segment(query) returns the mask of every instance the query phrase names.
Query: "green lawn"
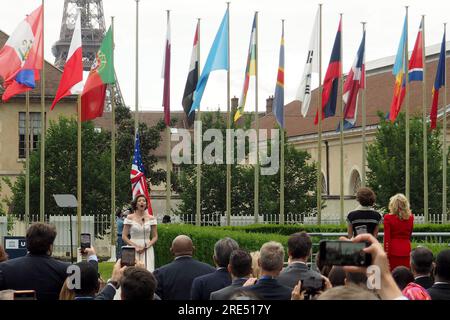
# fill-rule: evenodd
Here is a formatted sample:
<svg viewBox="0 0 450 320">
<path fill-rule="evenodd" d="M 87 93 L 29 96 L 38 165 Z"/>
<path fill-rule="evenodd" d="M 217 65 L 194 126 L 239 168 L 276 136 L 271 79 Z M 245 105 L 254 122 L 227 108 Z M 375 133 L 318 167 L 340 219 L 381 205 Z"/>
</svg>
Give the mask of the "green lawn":
<svg viewBox="0 0 450 320">
<path fill-rule="evenodd" d="M 110 278 L 111 278 L 112 271 L 114 264 L 114 262 L 100 262 L 99 265 L 99 272 L 103 280 L 106 281 Z"/>
</svg>

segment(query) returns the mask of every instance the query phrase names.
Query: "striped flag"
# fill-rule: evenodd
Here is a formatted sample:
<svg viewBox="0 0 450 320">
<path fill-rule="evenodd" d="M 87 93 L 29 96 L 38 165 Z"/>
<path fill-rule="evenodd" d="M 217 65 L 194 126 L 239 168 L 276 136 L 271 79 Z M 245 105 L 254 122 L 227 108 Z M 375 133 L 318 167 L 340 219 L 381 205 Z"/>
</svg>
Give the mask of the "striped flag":
<svg viewBox="0 0 450 320">
<path fill-rule="evenodd" d="M 408 74 L 409 72 L 409 82 L 414 81 L 423 81 L 423 55 L 422 40 L 423 26 L 421 21 L 419 29 L 414 47 L 409 63 Z"/>
<path fill-rule="evenodd" d="M 165 46 L 165 52 L 163 61 L 162 78 L 164 79 L 164 83 L 163 100 L 162 104 L 164 108 L 164 117 L 166 126 L 170 126 L 170 72 L 171 56 L 170 21 L 169 12 L 167 18 L 167 30 Z"/>
<path fill-rule="evenodd" d="M 237 111 L 234 116 L 235 123 L 243 114 L 246 101 L 248 88 L 249 88 L 250 76 L 256 76 L 256 14 L 255 12 L 252 28 L 248 53 L 246 69 L 243 89 L 241 97 Z"/>
<path fill-rule="evenodd" d="M 364 88 L 365 84 L 365 36 L 366 34 L 364 30 L 362 39 L 355 59 L 349 73 L 348 74 L 344 86 L 343 94 L 344 112 L 344 129 L 348 129 L 353 128 L 356 122 L 357 112 L 358 97 L 359 89 Z"/>
<path fill-rule="evenodd" d="M 439 91 L 441 87 L 445 86 L 445 70 L 446 48 L 446 33 L 444 32 L 438 64 L 436 74 L 435 82 L 432 91 L 432 104 L 430 116 L 431 124 L 431 129 L 436 128 L 437 116 L 438 105 L 439 95 Z M 445 109 L 448 106 L 444 106 Z"/>
<path fill-rule="evenodd" d="M 342 72 L 341 45 L 341 21 L 340 21 L 335 39 L 329 64 L 325 77 L 323 85 L 322 98 L 322 119 L 334 116 L 335 115 L 338 92 L 339 79 Z M 316 114 L 314 123 L 317 124 L 318 122 L 318 111 Z"/>
<path fill-rule="evenodd" d="M 198 50 L 199 42 L 198 44 L 199 34 L 199 23 L 198 21 L 195 33 L 193 46 L 188 76 L 185 86 L 182 102 L 183 108 L 185 112 L 187 119 L 188 127 L 191 127 L 194 121 L 195 117 L 195 112 L 189 113 L 193 102 L 193 95 L 195 91 L 198 82 L 199 64 Z"/>
<path fill-rule="evenodd" d="M 397 53 L 392 73 L 395 77 L 394 93 L 392 100 L 389 115 L 390 122 L 394 122 L 398 115 L 406 92 L 405 84 L 406 84 L 405 76 L 406 64 L 405 58 L 406 42 L 406 36 L 407 28 L 406 17 L 405 17 L 403 29 Z"/>
<path fill-rule="evenodd" d="M 82 92 L 83 88 L 82 82 L 83 78 L 82 44 L 81 35 L 81 13 L 78 11 L 73 34 L 66 62 L 62 76 L 53 102 L 50 109 L 53 110 L 59 100 L 68 95 L 79 94 Z"/>
<path fill-rule="evenodd" d="M 285 63 L 284 44 L 284 27 L 283 29 L 281 39 L 280 47 L 279 60 L 279 65 L 278 69 L 276 86 L 275 91 L 273 102 L 273 112 L 279 125 L 284 128 L 285 124 L 284 123 L 284 67 Z"/>
<path fill-rule="evenodd" d="M 139 134 L 136 130 L 135 141 L 135 147 L 131 170 L 130 174 L 130 178 L 132 187 L 132 198 L 135 199 L 139 195 L 143 195 L 146 197 L 148 208 L 148 213 L 153 216 L 153 213 L 149 195 L 148 186 L 145 175 L 145 169 L 142 160 L 140 149 L 140 143 Z"/>
</svg>

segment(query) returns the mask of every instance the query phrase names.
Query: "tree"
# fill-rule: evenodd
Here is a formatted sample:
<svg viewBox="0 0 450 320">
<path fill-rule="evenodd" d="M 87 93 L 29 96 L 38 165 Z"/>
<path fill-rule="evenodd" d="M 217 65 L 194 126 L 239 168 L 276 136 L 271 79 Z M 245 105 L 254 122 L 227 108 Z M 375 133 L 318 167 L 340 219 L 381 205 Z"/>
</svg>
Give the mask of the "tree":
<svg viewBox="0 0 450 320">
<path fill-rule="evenodd" d="M 374 142 L 367 147 L 367 159 L 368 163 L 367 184 L 377 194 L 377 205 L 387 211 L 390 197 L 398 193 L 405 193 L 405 117 L 402 112 L 394 123 L 387 120 L 380 114 L 380 124 Z M 416 214 L 423 214 L 423 192 L 424 188 L 423 179 L 423 127 L 422 118 L 415 117 L 410 120 L 410 202 L 412 211 Z M 430 131 L 427 124 L 428 167 L 429 213 L 438 213 L 442 212 L 442 156 L 441 133 L 439 129 Z"/>
<path fill-rule="evenodd" d="M 310 156 L 307 152 L 297 149 L 291 145 L 285 144 L 285 161 L 286 165 L 285 174 L 285 213 L 311 213 L 316 204 L 314 195 L 316 176 L 316 168 L 314 163 L 309 164 Z M 201 191 L 201 211 L 202 215 L 214 214 L 219 215 L 226 215 L 226 164 L 202 164 Z M 254 214 L 254 166 L 249 164 L 243 165 L 232 164 L 232 190 L 231 195 L 232 211 L 233 215 L 245 215 L 250 216 Z M 178 182 L 181 204 L 175 212 L 179 214 L 186 214 L 194 218 L 196 210 L 196 164 L 183 164 Z M 273 175 L 260 175 L 260 206 L 259 210 L 260 214 L 276 216 L 279 214 L 279 193 L 280 171 Z M 220 129 L 225 137 L 226 124 L 223 116 L 218 111 L 214 113 L 202 113 L 202 128 L 203 132 L 210 128 Z M 245 115 L 243 129 L 249 129 L 254 115 Z M 246 155 L 249 155 L 249 147 L 247 142 L 246 147 Z M 203 142 L 203 151 L 206 146 L 211 142 Z M 234 122 L 231 129 L 236 129 Z M 235 151 L 235 164 L 237 155 Z M 225 154 L 225 146 L 222 154 Z M 269 154 L 271 153 L 269 145 Z"/>
<path fill-rule="evenodd" d="M 109 216 L 111 212 L 111 136 L 109 131 L 96 132 L 93 122 L 82 122 L 82 215 L 97 215 Z M 58 122 L 51 122 L 46 134 L 45 207 L 45 213 L 51 215 L 58 215 L 63 212 L 57 206 L 51 194 L 64 193 L 77 194 L 77 121 L 73 118 L 68 119 L 61 116 Z M 131 194 L 130 173 L 134 141 L 134 123 L 128 108 L 119 106 L 116 110 L 118 115 L 116 121 L 117 130 L 116 149 L 116 207 L 121 207 L 131 201 Z M 158 159 L 150 152 L 158 147 L 160 140 L 160 133 L 165 124 L 161 121 L 155 127 L 149 128 L 145 123 L 140 123 L 139 127 L 140 133 L 142 158 L 146 171 L 148 182 L 157 185 L 165 178 L 165 171 L 161 169 L 153 170 Z M 39 215 L 40 153 L 40 146 L 30 154 L 30 213 L 35 216 Z M 20 175 L 14 184 L 9 184 L 12 191 L 12 196 L 8 201 L 11 213 L 17 216 L 23 217 L 25 210 L 25 177 Z"/>
</svg>

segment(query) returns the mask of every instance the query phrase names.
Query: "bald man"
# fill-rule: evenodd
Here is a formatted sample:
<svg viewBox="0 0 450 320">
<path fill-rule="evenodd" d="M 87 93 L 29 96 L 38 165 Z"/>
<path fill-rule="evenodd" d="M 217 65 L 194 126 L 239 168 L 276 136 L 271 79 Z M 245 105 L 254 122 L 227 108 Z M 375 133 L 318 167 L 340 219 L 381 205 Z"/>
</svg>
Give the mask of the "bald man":
<svg viewBox="0 0 450 320">
<path fill-rule="evenodd" d="M 170 250 L 174 257 L 174 261 L 155 270 L 153 273 L 157 280 L 157 285 L 156 294 L 163 300 L 189 300 L 193 279 L 199 276 L 214 272 L 216 270 L 212 266 L 192 258 L 195 248 L 191 239 L 185 235 L 178 235 L 172 242 Z"/>
</svg>

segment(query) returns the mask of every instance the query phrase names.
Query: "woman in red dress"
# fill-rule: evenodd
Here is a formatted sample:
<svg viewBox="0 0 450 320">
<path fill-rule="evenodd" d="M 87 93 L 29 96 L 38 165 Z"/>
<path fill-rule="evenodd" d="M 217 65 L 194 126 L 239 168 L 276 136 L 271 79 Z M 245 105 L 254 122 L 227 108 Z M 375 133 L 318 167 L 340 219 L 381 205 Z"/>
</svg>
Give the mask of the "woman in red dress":
<svg viewBox="0 0 450 320">
<path fill-rule="evenodd" d="M 414 217 L 411 212 L 408 200 L 403 194 L 397 194 L 390 198 L 389 207 L 390 213 L 384 216 L 384 248 L 388 257 L 391 271 L 398 266 L 403 266 L 410 268 L 411 237 L 414 221 Z"/>
</svg>

